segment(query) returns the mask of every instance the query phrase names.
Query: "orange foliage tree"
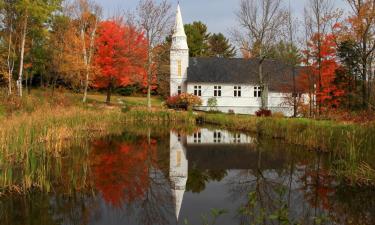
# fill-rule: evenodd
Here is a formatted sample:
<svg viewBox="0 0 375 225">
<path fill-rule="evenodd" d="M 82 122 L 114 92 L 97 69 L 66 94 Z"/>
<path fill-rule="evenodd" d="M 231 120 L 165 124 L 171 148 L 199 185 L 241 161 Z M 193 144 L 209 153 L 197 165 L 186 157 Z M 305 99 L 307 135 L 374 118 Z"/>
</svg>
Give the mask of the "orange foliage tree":
<svg viewBox="0 0 375 225">
<path fill-rule="evenodd" d="M 313 84 L 317 105 L 321 106 L 320 110 L 336 108 L 339 106 L 341 98 L 345 93 L 336 82 L 336 70 L 340 67 L 336 60 L 336 50 L 337 48 L 335 40 L 335 36 L 331 34 L 320 37 L 321 34 L 315 34 L 309 43 L 308 48 L 304 52 L 304 62 L 306 65 L 310 65 L 303 73 L 301 77 L 305 78 L 309 81 L 307 83 L 305 79 L 299 79 L 299 82 L 304 86 Z M 318 44 L 318 40 L 322 40 L 320 44 Z"/>
<path fill-rule="evenodd" d="M 128 25 L 124 25 L 118 22 L 111 20 L 99 23 L 98 36 L 96 40 L 97 51 L 95 57 L 95 66 L 99 69 L 94 79 L 93 86 L 97 88 L 103 88 L 107 89 L 107 98 L 106 102 L 110 103 L 111 94 L 114 88 L 124 86 L 135 83 L 142 83 L 146 73 L 144 66 L 147 60 L 147 42 L 143 34 L 137 31 L 135 27 Z"/>
</svg>

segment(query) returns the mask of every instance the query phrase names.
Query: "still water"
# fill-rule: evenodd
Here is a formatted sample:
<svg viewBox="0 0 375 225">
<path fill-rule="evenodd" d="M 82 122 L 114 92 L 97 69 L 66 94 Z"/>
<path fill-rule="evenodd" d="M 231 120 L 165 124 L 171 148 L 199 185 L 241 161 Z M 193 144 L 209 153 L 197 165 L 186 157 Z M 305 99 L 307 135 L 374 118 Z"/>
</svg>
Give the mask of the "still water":
<svg viewBox="0 0 375 225">
<path fill-rule="evenodd" d="M 5 192 L 0 198 L 0 225 L 20 225 L 85 224 L 100 225 L 139 224 L 332 224 L 375 224 L 375 191 L 369 190 L 354 189 L 334 180 L 329 174 L 329 156 L 309 151 L 302 147 L 289 145 L 279 140 L 268 139 L 241 133 L 232 133 L 224 130 L 212 128 L 201 128 L 188 131 L 181 129 L 161 127 L 128 127 L 122 134 L 111 136 L 93 141 L 72 145 L 58 157 L 50 157 L 42 154 L 30 156 L 30 160 L 26 164 L 13 168 L 0 167 L 2 185 L 11 183 L 12 192 Z M 19 191 L 27 182 L 32 183 L 26 194 Z"/>
</svg>

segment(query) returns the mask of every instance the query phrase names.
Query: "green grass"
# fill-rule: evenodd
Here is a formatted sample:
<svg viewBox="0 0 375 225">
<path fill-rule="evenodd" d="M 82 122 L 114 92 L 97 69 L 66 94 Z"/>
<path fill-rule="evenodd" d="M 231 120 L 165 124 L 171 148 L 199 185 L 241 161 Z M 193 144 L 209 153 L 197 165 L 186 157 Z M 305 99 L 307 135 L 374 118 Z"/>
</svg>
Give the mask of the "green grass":
<svg viewBox="0 0 375 225">
<path fill-rule="evenodd" d="M 128 97 L 117 95 L 113 95 L 111 98 L 111 103 L 115 105 L 119 105 L 120 101 L 126 105 L 131 107 L 136 106 L 147 106 L 147 98 L 145 97 L 136 97 L 126 96 Z M 102 94 L 89 94 L 88 97 L 88 101 L 91 102 L 101 103 L 105 103 L 106 99 L 106 96 Z M 162 102 L 161 98 L 159 97 L 152 97 L 151 99 L 151 103 L 153 107 L 157 108 L 161 108 Z"/>
</svg>

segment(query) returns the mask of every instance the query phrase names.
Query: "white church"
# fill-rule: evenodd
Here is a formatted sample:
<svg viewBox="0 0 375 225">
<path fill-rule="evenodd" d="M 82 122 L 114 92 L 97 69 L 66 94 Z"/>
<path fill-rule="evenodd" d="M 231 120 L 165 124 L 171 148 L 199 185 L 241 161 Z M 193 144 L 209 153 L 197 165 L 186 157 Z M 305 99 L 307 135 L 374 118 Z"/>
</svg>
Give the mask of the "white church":
<svg viewBox="0 0 375 225">
<path fill-rule="evenodd" d="M 206 104 L 210 98 L 216 98 L 217 102 L 216 109 L 222 112 L 232 112 L 240 114 L 253 114 L 261 108 L 261 90 L 258 80 L 258 59 L 228 58 L 189 58 L 189 48 L 187 42 L 187 37 L 184 28 L 180 7 L 178 5 L 177 9 L 175 25 L 170 52 L 170 95 L 173 96 L 184 92 L 199 96 L 204 104 L 196 109 L 205 111 L 211 108 Z M 268 108 L 273 112 L 281 112 L 286 116 L 293 116 L 293 105 L 288 103 L 292 93 L 290 88 L 293 83 L 293 75 L 291 67 L 281 62 L 272 60 L 266 60 L 263 64 L 263 70 L 268 79 L 269 94 L 268 95 Z"/>
</svg>

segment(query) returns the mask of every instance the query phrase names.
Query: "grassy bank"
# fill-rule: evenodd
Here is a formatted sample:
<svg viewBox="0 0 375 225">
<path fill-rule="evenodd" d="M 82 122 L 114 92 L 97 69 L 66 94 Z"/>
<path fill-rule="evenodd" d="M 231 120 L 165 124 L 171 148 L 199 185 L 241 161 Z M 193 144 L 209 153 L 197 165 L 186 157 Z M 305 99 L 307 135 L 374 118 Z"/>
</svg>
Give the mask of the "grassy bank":
<svg viewBox="0 0 375 225">
<path fill-rule="evenodd" d="M 0 106 L 0 120 L 1 124 L 0 131 L 0 158 L 9 162 L 19 163 L 27 160 L 29 152 L 42 152 L 39 146 L 44 145 L 43 151 L 47 151 L 57 155 L 70 143 L 75 142 L 75 140 L 89 139 L 100 136 L 121 132 L 125 124 L 138 122 L 149 123 L 194 123 L 194 118 L 192 113 L 168 111 L 154 108 L 151 112 L 142 107 L 147 103 L 135 98 L 121 98 L 129 105 L 134 105 L 134 109 L 126 112 L 122 112 L 122 107 L 120 103 L 108 106 L 98 98 L 92 99 L 90 94 L 88 104 L 82 104 L 80 96 L 69 93 L 55 93 L 52 97 L 50 93 L 37 91 L 32 94 L 21 99 L 5 99 Z M 152 102 L 156 104 L 158 100 L 155 97 Z"/>
<path fill-rule="evenodd" d="M 131 111 L 123 114 L 119 108 L 111 109 L 94 109 L 78 107 L 70 107 L 68 108 L 41 109 L 31 113 L 27 113 L 10 117 L 2 121 L 2 125 L 0 129 L 0 151 L 4 152 L 8 155 L 15 156 L 22 159 L 22 155 L 35 145 L 42 143 L 49 144 L 54 151 L 59 151 L 64 142 L 68 140 L 99 135 L 104 135 L 117 129 L 123 129 L 123 124 L 135 122 L 166 123 L 175 123 L 194 122 L 193 116 L 188 113 L 165 111 L 147 112 L 149 111 Z"/>
<path fill-rule="evenodd" d="M 261 118 L 249 116 L 216 114 L 202 114 L 202 120 L 206 123 L 222 127 L 229 130 L 239 130 L 247 132 L 251 132 L 275 138 L 284 139 L 289 143 L 306 146 L 307 149 L 328 152 L 332 165 L 332 173 L 354 183 L 364 185 L 375 185 L 374 155 L 375 137 L 375 124 L 371 123 L 366 125 L 352 124 L 348 124 L 331 121 L 321 121 L 309 119 L 267 118 Z"/>
<path fill-rule="evenodd" d="M 330 151 L 341 152 L 345 149 L 355 146 L 357 148 L 367 152 L 372 150 L 372 147 L 375 146 L 375 124 L 362 125 L 341 123 L 333 121 L 320 121 L 316 120 L 299 118 L 295 119 L 281 118 L 262 118 L 250 116 L 215 114 L 203 114 L 202 117 L 205 123 L 217 125 L 230 130 L 238 130 L 256 133 L 276 138 L 284 139 L 290 143 L 302 145 L 323 151 Z"/>
</svg>

